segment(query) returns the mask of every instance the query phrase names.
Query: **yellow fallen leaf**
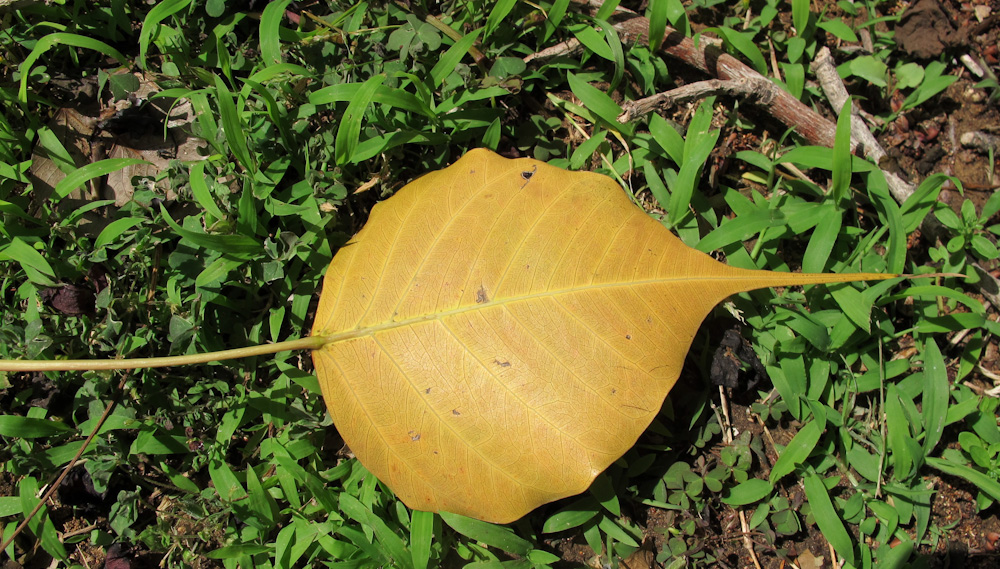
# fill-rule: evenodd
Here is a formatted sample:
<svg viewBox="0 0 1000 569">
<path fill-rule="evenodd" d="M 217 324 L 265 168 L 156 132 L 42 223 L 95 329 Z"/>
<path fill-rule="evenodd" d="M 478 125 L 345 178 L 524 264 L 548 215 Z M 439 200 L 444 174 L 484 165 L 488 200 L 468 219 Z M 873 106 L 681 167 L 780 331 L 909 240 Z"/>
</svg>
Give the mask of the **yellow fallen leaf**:
<svg viewBox="0 0 1000 569">
<path fill-rule="evenodd" d="M 687 246 L 629 201 L 614 181 L 596 173 L 566 171 L 531 159 L 509 160 L 485 150 L 474 150 L 446 169 L 423 176 L 374 208 L 366 226 L 338 253 L 328 269 L 312 335 L 325 343 L 312 353 L 324 396 L 338 430 L 360 461 L 413 509 L 450 512 L 498 523 L 514 521 L 541 504 L 585 491 L 595 476 L 624 453 L 651 422 L 677 378 L 696 329 L 713 306 L 732 294 L 758 288 L 893 277 L 880 274 L 795 274 L 745 270 L 726 266 Z"/>
</svg>

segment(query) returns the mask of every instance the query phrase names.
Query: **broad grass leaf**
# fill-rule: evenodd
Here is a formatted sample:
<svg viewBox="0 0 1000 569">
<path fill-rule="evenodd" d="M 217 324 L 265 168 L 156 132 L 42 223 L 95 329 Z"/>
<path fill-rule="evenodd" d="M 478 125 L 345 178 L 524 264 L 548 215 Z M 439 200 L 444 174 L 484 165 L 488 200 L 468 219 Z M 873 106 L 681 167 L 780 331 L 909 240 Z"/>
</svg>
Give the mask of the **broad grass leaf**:
<svg viewBox="0 0 1000 569">
<path fill-rule="evenodd" d="M 262 482 L 253 468 L 248 466 L 246 472 L 246 476 L 248 495 L 248 501 L 244 504 L 248 510 L 262 527 L 266 529 L 270 529 L 274 527 L 276 519 L 278 515 L 278 506 L 276 501 L 263 487 Z"/>
<path fill-rule="evenodd" d="M 650 423 L 676 380 L 698 325 L 715 304 L 734 293 L 764 287 L 888 278 L 872 274 L 815 275 L 752 271 L 726 266 L 691 248 L 636 206 L 612 179 L 591 172 L 568 172 L 532 159 L 509 160 L 486 150 L 474 150 L 446 169 L 423 176 L 373 208 L 368 224 L 338 253 L 328 269 L 312 333 L 327 343 L 312 353 L 325 401 L 340 432 L 360 461 L 410 507 L 503 523 L 513 521 L 541 504 L 585 491 L 598 474 L 625 452 Z"/>
<path fill-rule="evenodd" d="M 71 432 L 74 430 L 63 423 L 47 419 L 26 417 L 11 415 L 0 415 L 0 435 L 8 437 L 14 437 L 26 439 L 45 437 Z"/>
<path fill-rule="evenodd" d="M 378 543 L 392 558 L 393 564 L 401 569 L 413 569 L 412 558 L 403 541 L 382 519 L 355 497 L 345 492 L 340 494 L 339 504 L 341 512 L 368 527 L 373 531 Z"/>
<path fill-rule="evenodd" d="M 259 32 L 261 56 L 266 64 L 278 64 L 282 63 L 281 47 L 279 33 L 281 21 L 285 14 L 285 10 L 291 0 L 281 0 L 269 3 L 265 6 L 260 19 Z"/>
<path fill-rule="evenodd" d="M 140 68 L 146 69 L 146 55 L 148 51 L 150 43 L 154 41 L 156 36 L 159 32 L 161 22 L 173 14 L 187 7 L 191 2 L 191 0 L 166 0 L 161 2 L 151 9 L 143 22 L 139 38 L 139 49 L 138 64 Z"/>
<path fill-rule="evenodd" d="M 338 165 L 348 163 L 353 156 L 358 145 L 363 117 L 373 97 L 387 77 L 383 75 L 375 75 L 364 82 L 359 89 L 355 98 L 351 100 L 344 114 L 336 135 L 335 146 L 335 156 Z"/>
<path fill-rule="evenodd" d="M 132 158 L 112 158 L 91 163 L 76 170 L 66 176 L 55 185 L 54 192 L 57 198 L 63 198 L 91 179 L 106 175 L 129 166 L 141 164 L 149 164 L 147 160 Z"/>
<path fill-rule="evenodd" d="M 19 71 L 21 75 L 18 96 L 18 100 L 24 103 L 28 103 L 27 94 L 27 83 L 31 76 L 31 70 L 35 62 L 50 49 L 57 45 L 65 45 L 92 50 L 115 59 L 124 65 L 128 59 L 117 50 L 106 43 L 96 39 L 77 34 L 62 32 L 57 32 L 46 35 L 37 41 L 28 55 L 19 65 Z"/>
<path fill-rule="evenodd" d="M 253 171 L 256 167 L 247 144 L 245 128 L 240 112 L 237 107 L 238 101 L 234 102 L 232 94 L 221 77 L 215 75 L 215 93 L 225 138 L 234 156 L 245 169 Z"/>
<path fill-rule="evenodd" d="M 205 169 L 206 163 L 202 161 L 196 163 L 191 166 L 189 178 L 189 184 L 192 190 L 192 193 L 199 205 L 208 213 L 215 217 L 216 221 L 226 219 L 225 215 L 215 202 L 205 176 Z"/>
<path fill-rule="evenodd" d="M 950 388 L 945 363 L 938 347 L 933 338 L 928 338 L 925 343 L 922 400 L 922 417 L 924 421 L 925 438 L 923 442 L 923 450 L 925 455 L 929 455 L 937 445 L 941 438 L 946 422 L 950 399 Z"/>
<path fill-rule="evenodd" d="M 410 547 L 412 554 L 414 569 L 426 569 L 430 558 L 434 526 L 434 514 L 429 512 L 419 511 L 414 511 L 411 516 L 410 533 Z"/>
<path fill-rule="evenodd" d="M 909 423 L 904 411 L 900 393 L 894 384 L 890 384 L 887 389 L 885 410 L 889 445 L 894 467 L 894 474 L 897 479 L 904 480 L 910 475 L 915 459 L 912 452 L 914 444 L 912 441 Z"/>
<path fill-rule="evenodd" d="M 832 153 L 833 165 L 832 169 L 831 192 L 835 199 L 840 200 L 847 196 L 849 192 L 852 174 L 851 133 L 852 111 L 852 101 L 848 98 L 845 102 L 838 117 L 834 145 Z"/>
<path fill-rule="evenodd" d="M 48 514 L 48 507 L 44 506 L 27 522 L 27 527 L 38 539 L 43 549 L 53 557 L 60 560 L 66 560 L 68 556 L 52 521 Z M 21 505 L 21 510 L 25 516 L 32 511 L 39 501 L 40 488 L 37 479 L 31 476 L 27 476 L 20 480 L 17 487 Z"/>
<path fill-rule="evenodd" d="M 444 80 L 454 71 L 456 67 L 474 44 L 479 35 L 481 29 L 477 29 L 464 36 L 450 47 L 440 58 L 430 72 L 431 81 L 435 89 L 439 88 Z"/>
<path fill-rule="evenodd" d="M 801 36 L 805 34 L 807 29 L 810 17 L 810 4 L 809 0 L 792 0 L 791 4 L 792 6 L 793 24 L 796 30 L 797 35 Z"/>
<path fill-rule="evenodd" d="M 0 499 L 0 517 L 12 516 L 21 513 L 22 510 L 20 498 L 17 496 L 2 496 Z"/>
<path fill-rule="evenodd" d="M 855 549 L 854 544 L 839 515 L 835 509 L 823 482 L 817 474 L 811 472 L 803 475 L 803 486 L 815 520 L 821 532 L 839 556 L 843 557 L 848 563 L 853 564 L 855 557 Z"/>
<path fill-rule="evenodd" d="M 768 496 L 773 490 L 773 485 L 770 481 L 755 478 L 751 478 L 728 490 L 722 500 L 725 503 L 732 506 L 742 506 L 756 502 Z"/>
<path fill-rule="evenodd" d="M 772 484 L 793 471 L 795 467 L 804 462 L 814 450 L 823 432 L 823 426 L 819 420 L 813 420 L 800 429 L 784 449 L 772 468 L 769 479 Z"/>
<path fill-rule="evenodd" d="M 742 32 L 723 26 L 724 27 L 707 28 L 701 32 L 713 32 L 721 36 L 725 41 L 749 60 L 751 64 L 760 74 L 767 74 L 767 64 L 762 53 L 754 42 L 753 38 L 754 34 L 749 32 Z"/>
<path fill-rule="evenodd" d="M 45 286 L 58 286 L 54 279 L 55 272 L 44 256 L 33 247 L 18 237 L 13 237 L 7 245 L 0 248 L 0 260 L 12 260 L 18 263 L 25 272 L 30 281 Z"/>
<path fill-rule="evenodd" d="M 93 248 L 98 249 L 113 242 L 117 239 L 125 232 L 139 225 L 144 221 L 140 218 L 136 218 L 128 217 L 115 220 L 106 226 L 94 241 Z"/>
<path fill-rule="evenodd" d="M 510 529 L 467 517 L 450 513 L 442 513 L 441 516 L 445 523 L 459 533 L 475 540 L 514 554 L 525 555 L 532 549 L 532 543 L 514 534 Z"/>
<path fill-rule="evenodd" d="M 578 527 L 588 522 L 596 517 L 602 506 L 592 497 L 588 497 L 578 500 L 549 517 L 543 525 L 542 533 L 554 533 Z"/>
<path fill-rule="evenodd" d="M 551 8 L 548 10 L 544 40 L 548 40 L 554 32 L 559 26 L 569 7 L 570 1 L 568 0 L 555 0 Z"/>
<path fill-rule="evenodd" d="M 618 122 L 617 118 L 623 110 L 607 94 L 586 82 L 576 75 L 568 73 L 568 82 L 573 92 L 581 101 L 585 107 L 605 122 L 607 128 L 631 134 L 634 127 L 628 124 Z"/>
<path fill-rule="evenodd" d="M 517 0 L 500 0 L 494 4 L 485 24 L 485 32 L 484 37 L 490 36 L 507 17 L 517 3 Z"/>
<path fill-rule="evenodd" d="M 995 500 L 1000 501 L 1000 482 L 991 476 L 964 464 L 955 463 L 944 459 L 932 457 L 928 457 L 926 461 L 928 465 L 947 474 L 960 477 L 965 479 L 975 486 L 978 490 L 990 496 Z"/>
<path fill-rule="evenodd" d="M 650 0 L 648 6 L 649 34 L 649 47 L 650 51 L 654 52 L 658 50 L 664 39 L 668 20 L 669 0 Z"/>
</svg>

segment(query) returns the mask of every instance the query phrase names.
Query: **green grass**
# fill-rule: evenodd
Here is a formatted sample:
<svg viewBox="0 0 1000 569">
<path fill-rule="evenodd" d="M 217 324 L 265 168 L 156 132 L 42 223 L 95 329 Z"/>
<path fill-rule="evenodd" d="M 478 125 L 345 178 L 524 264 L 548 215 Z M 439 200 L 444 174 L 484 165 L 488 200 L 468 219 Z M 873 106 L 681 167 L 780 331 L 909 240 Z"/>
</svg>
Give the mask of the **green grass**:
<svg viewBox="0 0 1000 569">
<path fill-rule="evenodd" d="M 103 514 L 49 503 L 5 553 L 22 560 L 50 556 L 80 567 L 87 552 L 122 541 L 165 556 L 165 566 L 286 567 L 545 567 L 559 561 L 558 539 L 574 537 L 614 567 L 640 547 L 650 507 L 670 519 L 655 559 L 666 567 L 709 566 L 716 554 L 701 514 L 737 507 L 769 558 L 782 555 L 789 543 L 818 531 L 854 567 L 902 566 L 938 544 L 928 475 L 965 479 L 977 490 L 978 507 L 995 512 L 1000 495 L 1000 442 L 995 399 L 965 385 L 998 328 L 979 296 L 974 262 L 995 263 L 999 193 L 978 209 L 968 200 L 957 213 L 935 201 L 947 178 L 931 175 L 904 204 L 893 202 L 878 166 L 848 155 L 843 120 L 834 150 L 804 146 L 792 133 L 753 147 L 724 147 L 728 133 L 749 134 L 759 143 L 767 127 L 758 109 L 711 99 L 694 105 L 680 126 L 655 114 L 634 124 L 618 124 L 619 103 L 669 89 L 679 68 L 646 45 L 623 45 L 607 24 L 610 3 L 595 19 L 575 12 L 567 1 L 424 4 L 310 4 L 296 25 L 285 16 L 288 0 L 256 5 L 254 14 L 224 2 L 90 3 L 71 0 L 0 13 L 0 280 L 4 296 L 0 349 L 3 358 L 106 358 L 175 355 L 285 340 L 307 334 L 323 272 L 339 246 L 360 227 L 372 205 L 418 175 L 450 163 L 470 148 L 484 146 L 609 175 L 689 245 L 724 256 L 729 264 L 750 268 L 966 274 L 738 295 L 712 316 L 730 327 L 736 314 L 775 388 L 761 391 L 750 408 L 761 425 L 794 433 L 783 448 L 749 430 L 723 446 L 717 393 L 706 381 L 718 335 L 705 327 L 688 358 L 687 391 L 673 394 L 646 436 L 582 495 L 540 509 L 507 528 L 455 516 L 411 512 L 345 452 L 327 415 L 305 352 L 128 375 L 105 372 L 0 375 L 0 482 L 16 491 L 0 498 L 0 526 L 7 537 L 79 447 L 111 400 L 118 404 L 82 458 L 97 492 L 107 492 Z M 812 12 L 808 0 L 752 2 L 748 27 L 744 3 L 651 1 L 653 28 L 708 26 L 734 56 L 767 73 L 773 47 L 785 88 L 818 109 L 828 105 L 810 81 L 809 61 L 819 46 L 872 31 L 875 53 L 836 53 L 843 77 L 865 79 L 887 96 L 901 85 L 905 110 L 925 105 L 953 81 L 946 62 L 905 62 L 884 29 L 884 2 L 838 2 L 843 18 Z M 119 74 L 142 71 L 162 89 L 154 100 L 189 101 L 197 117 L 187 128 L 205 142 L 203 161 L 171 161 L 151 186 L 140 181 L 127 204 L 68 200 L 69 193 L 131 163 L 117 157 L 86 163 L 73 157 L 49 120 L 60 107 L 59 81 L 67 75 L 97 82 L 105 104 L 126 100 L 138 84 Z M 66 315 L 43 301 L 43 292 L 60 282 L 92 287 L 102 279 L 92 268 L 102 267 L 108 278 L 90 314 Z M 44 156 L 65 175 L 49 199 L 36 199 L 29 168 Z M 906 243 L 927 217 L 936 217 L 948 232 L 940 244 L 909 250 Z M 574 37 L 585 51 L 525 66 L 523 57 Z M 73 517 L 95 527 L 68 537 L 63 523 Z M 778 15 L 790 10 L 795 28 L 782 27 Z M 721 152 L 733 165 L 716 177 Z M 809 177 L 791 176 L 784 164 L 794 164 Z"/>
</svg>

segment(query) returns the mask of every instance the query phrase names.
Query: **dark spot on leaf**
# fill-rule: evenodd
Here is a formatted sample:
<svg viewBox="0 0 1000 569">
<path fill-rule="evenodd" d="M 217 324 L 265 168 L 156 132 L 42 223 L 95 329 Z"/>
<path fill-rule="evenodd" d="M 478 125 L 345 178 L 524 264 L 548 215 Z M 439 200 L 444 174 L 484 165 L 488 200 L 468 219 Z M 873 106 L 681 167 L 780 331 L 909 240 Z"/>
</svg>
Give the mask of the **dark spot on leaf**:
<svg viewBox="0 0 1000 569">
<path fill-rule="evenodd" d="M 425 390 L 425 394 L 430 394 L 431 392 L 431 388 L 426 388 Z"/>
<path fill-rule="evenodd" d="M 632 336 L 630 334 L 626 334 L 625 338 L 627 339 L 625 340 L 631 340 Z"/>
<path fill-rule="evenodd" d="M 411 441 L 415 442 L 419 441 L 421 437 L 420 433 L 411 430 L 407 433 L 410 435 Z"/>
<path fill-rule="evenodd" d="M 486 290 L 484 286 L 480 286 L 476 293 L 476 302 L 480 304 L 484 303 L 489 302 L 489 298 Z"/>
<path fill-rule="evenodd" d="M 526 181 L 522 184 L 522 188 L 527 185 L 527 184 L 533 176 L 537 170 L 537 166 L 533 166 L 533 169 L 530 171 L 521 171 L 521 177 Z"/>
<path fill-rule="evenodd" d="M 457 409 L 453 409 L 452 412 L 453 415 L 458 416 L 462 414 L 457 410 Z"/>
<path fill-rule="evenodd" d="M 510 362 L 505 360 L 495 359 L 494 362 L 501 367 L 506 368 L 511 366 Z"/>
</svg>

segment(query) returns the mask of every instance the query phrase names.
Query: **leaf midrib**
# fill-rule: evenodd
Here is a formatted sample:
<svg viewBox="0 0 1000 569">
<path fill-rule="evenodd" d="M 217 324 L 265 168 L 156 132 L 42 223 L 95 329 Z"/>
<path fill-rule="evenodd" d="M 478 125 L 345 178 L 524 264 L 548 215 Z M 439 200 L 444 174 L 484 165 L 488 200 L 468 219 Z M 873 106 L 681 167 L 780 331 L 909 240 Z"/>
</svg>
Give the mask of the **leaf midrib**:
<svg viewBox="0 0 1000 569">
<path fill-rule="evenodd" d="M 384 331 L 396 329 L 427 322 L 434 321 L 461 314 L 541 298 L 551 298 L 593 290 L 604 290 L 655 284 L 664 284 L 673 282 L 702 281 L 754 281 L 753 277 L 741 276 L 693 277 L 687 276 L 643 280 L 626 282 L 595 284 L 496 299 L 487 302 L 470 304 L 444 311 L 363 327 L 359 326 L 347 331 L 324 335 L 324 344 L 328 345 L 371 335 Z"/>
</svg>

